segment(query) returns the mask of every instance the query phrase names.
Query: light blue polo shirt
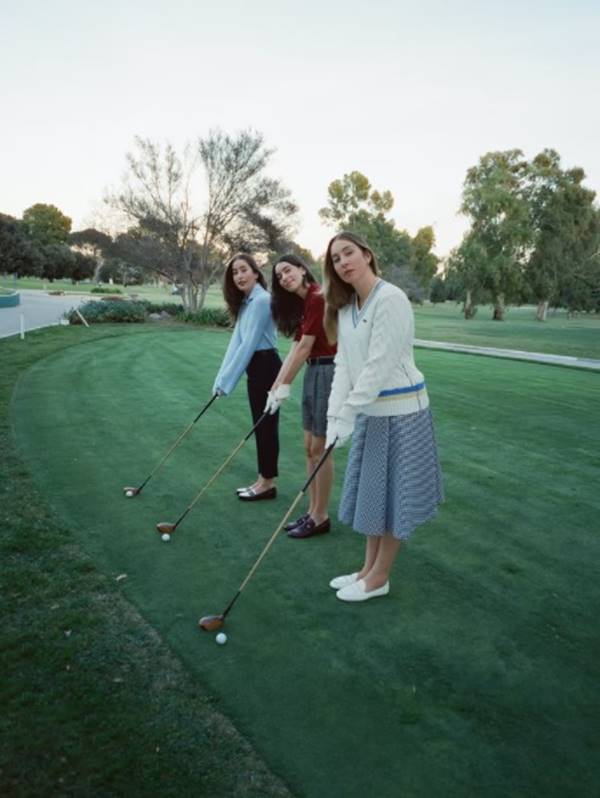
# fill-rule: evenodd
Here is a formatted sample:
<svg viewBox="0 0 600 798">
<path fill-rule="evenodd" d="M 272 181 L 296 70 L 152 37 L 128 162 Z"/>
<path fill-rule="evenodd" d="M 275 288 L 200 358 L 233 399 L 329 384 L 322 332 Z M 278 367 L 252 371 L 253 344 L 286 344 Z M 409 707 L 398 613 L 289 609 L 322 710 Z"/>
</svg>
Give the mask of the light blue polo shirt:
<svg viewBox="0 0 600 798">
<path fill-rule="evenodd" d="M 271 312 L 271 294 L 257 283 L 248 297 L 243 300 L 236 322 L 231 339 L 213 387 L 214 394 L 219 388 L 226 396 L 233 391 L 256 351 L 272 349 L 276 347 L 277 339 L 277 331 Z"/>
</svg>

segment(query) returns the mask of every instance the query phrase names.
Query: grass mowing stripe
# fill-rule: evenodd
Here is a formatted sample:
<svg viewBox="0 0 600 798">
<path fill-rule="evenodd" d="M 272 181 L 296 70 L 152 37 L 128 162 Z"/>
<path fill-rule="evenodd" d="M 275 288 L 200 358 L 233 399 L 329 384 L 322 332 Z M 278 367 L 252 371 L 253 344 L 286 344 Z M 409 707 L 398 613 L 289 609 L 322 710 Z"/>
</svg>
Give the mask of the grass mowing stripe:
<svg viewBox="0 0 600 798">
<path fill-rule="evenodd" d="M 2 568 L 1 600 L 3 623 L 1 641 L 4 679 L 0 688 L 0 793 L 7 796 L 55 795 L 172 795 L 240 796 L 291 795 L 284 785 L 272 775 L 229 721 L 215 709 L 211 696 L 182 666 L 171 650 L 122 595 L 126 579 L 118 582 L 98 569 L 76 542 L 73 529 L 56 518 L 16 452 L 7 417 L 8 404 L 16 382 L 26 369 L 68 346 L 91 352 L 101 338 L 146 335 L 149 328 L 107 326 L 90 330 L 57 328 L 29 335 L 24 343 L 16 339 L 0 342 L 0 508 Z M 60 436 L 83 436 L 95 417 L 69 425 L 69 417 L 62 417 Z M 42 384 L 37 400 L 38 421 L 44 421 L 47 384 Z"/>
<path fill-rule="evenodd" d="M 134 473 L 143 473 L 186 422 L 207 393 L 228 339 L 225 333 L 183 332 L 100 342 L 39 364 L 26 375 L 15 398 L 14 422 L 21 449 L 61 516 L 80 527 L 80 540 L 106 573 L 129 572 L 123 589 L 198 676 L 209 683 L 221 706 L 295 790 L 306 796 L 398 795 L 582 795 L 598 782 L 599 766 L 591 747 L 595 732 L 590 703 L 597 681 L 598 642 L 593 632 L 598 538 L 589 534 L 598 512 L 598 497 L 586 488 L 597 475 L 598 430 L 592 424 L 599 383 L 597 374 L 435 352 L 418 352 L 433 399 L 448 500 L 438 520 L 418 532 L 398 562 L 390 598 L 357 607 L 340 606 L 327 584 L 332 575 L 357 565 L 364 542 L 341 528 L 318 540 L 278 541 L 228 623 L 229 645 L 219 649 L 194 627 L 199 615 L 222 610 L 298 489 L 303 473 L 298 390 L 283 410 L 280 501 L 240 507 L 233 493 L 254 471 L 254 448 L 246 447 L 166 547 L 157 540 L 154 523 L 179 511 L 247 429 L 250 419 L 243 388 L 216 405 L 209 424 L 198 428 L 140 500 L 125 501 L 116 494 Z M 67 437 L 52 425 L 70 420 L 73 432 Z M 338 460 L 337 497 L 344 457 Z M 42 409 L 38 398 L 51 388 Z"/>
</svg>

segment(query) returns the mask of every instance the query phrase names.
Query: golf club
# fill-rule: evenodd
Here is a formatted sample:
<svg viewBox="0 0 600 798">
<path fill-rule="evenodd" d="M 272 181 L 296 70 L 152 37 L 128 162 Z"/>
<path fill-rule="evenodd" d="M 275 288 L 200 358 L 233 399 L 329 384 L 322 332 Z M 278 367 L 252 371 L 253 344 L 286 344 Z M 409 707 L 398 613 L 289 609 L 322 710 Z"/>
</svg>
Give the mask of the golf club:
<svg viewBox="0 0 600 798">
<path fill-rule="evenodd" d="M 142 483 L 139 487 L 133 487 L 127 486 L 123 488 L 123 491 L 128 498 L 137 496 L 152 477 L 160 468 L 185 437 L 200 418 L 206 411 L 219 395 L 215 393 L 194 419 L 179 436 L 175 442 L 153 470 Z"/>
<path fill-rule="evenodd" d="M 218 615 L 210 615 L 202 617 L 198 622 L 200 628 L 206 631 L 213 631 L 219 629 L 223 626 L 226 617 L 232 608 L 234 604 L 250 580 L 280 532 L 283 528 L 299 502 L 306 492 L 309 486 L 323 464 L 335 446 L 335 440 L 324 452 L 317 464 L 274 532 L 231 601 L 222 614 Z"/>
<path fill-rule="evenodd" d="M 265 411 L 251 429 L 229 455 L 226 459 L 199 492 L 175 523 L 161 522 L 156 525 L 157 531 L 162 534 L 171 535 L 185 517 L 191 510 L 210 486 L 224 470 L 228 464 L 251 436 L 262 422 L 269 414 Z"/>
</svg>

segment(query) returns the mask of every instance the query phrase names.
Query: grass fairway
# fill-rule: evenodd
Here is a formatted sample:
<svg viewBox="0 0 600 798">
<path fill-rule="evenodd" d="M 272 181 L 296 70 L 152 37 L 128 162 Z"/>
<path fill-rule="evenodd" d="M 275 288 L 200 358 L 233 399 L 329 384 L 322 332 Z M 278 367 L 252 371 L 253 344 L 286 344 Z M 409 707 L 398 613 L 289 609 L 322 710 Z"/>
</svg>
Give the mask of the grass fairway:
<svg viewBox="0 0 600 798">
<path fill-rule="evenodd" d="M 244 734 L 298 796 L 418 796 L 578 796 L 596 793 L 599 784 L 597 695 L 599 648 L 597 633 L 598 479 L 600 432 L 595 419 L 600 396 L 599 375 L 559 368 L 426 351 L 418 352 L 418 362 L 427 375 L 436 421 L 448 499 L 437 520 L 418 531 L 398 561 L 389 599 L 355 606 L 338 603 L 327 580 L 358 565 L 364 540 L 338 524 L 331 535 L 305 541 L 278 540 L 227 621 L 228 645 L 221 647 L 195 626 L 199 615 L 222 611 L 298 490 L 303 479 L 298 389 L 283 411 L 280 495 L 277 501 L 241 506 L 232 493 L 254 473 L 254 449 L 251 441 L 166 545 L 153 529 L 158 520 L 174 520 L 209 475 L 250 427 L 244 388 L 214 406 L 162 472 L 136 500 L 122 498 L 121 486 L 140 481 L 205 400 L 229 336 L 222 332 L 180 330 L 105 338 L 64 350 L 36 363 L 21 379 L 13 397 L 12 422 L 19 453 L 51 507 L 108 577 L 128 574 L 117 584 Z M 338 456 L 337 500 L 344 456 Z"/>
<path fill-rule="evenodd" d="M 475 319 L 466 321 L 461 312 L 461 305 L 453 302 L 447 302 L 442 304 L 426 304 L 414 307 L 417 337 L 428 340 L 443 341 L 468 345 L 495 347 L 587 358 L 600 359 L 600 316 L 596 314 L 580 314 L 570 318 L 564 309 L 550 312 L 545 323 L 534 321 L 535 308 L 531 306 L 513 307 L 508 308 L 504 322 L 492 321 L 492 308 L 488 306 L 480 307 Z"/>
</svg>

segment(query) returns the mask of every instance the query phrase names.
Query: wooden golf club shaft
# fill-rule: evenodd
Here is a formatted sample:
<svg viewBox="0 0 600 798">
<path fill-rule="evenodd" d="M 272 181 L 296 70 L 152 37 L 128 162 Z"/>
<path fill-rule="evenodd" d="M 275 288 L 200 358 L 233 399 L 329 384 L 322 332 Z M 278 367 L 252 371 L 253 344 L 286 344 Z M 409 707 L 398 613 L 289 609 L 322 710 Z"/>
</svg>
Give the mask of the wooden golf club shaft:
<svg viewBox="0 0 600 798">
<path fill-rule="evenodd" d="M 251 429 L 230 454 L 209 480 L 202 488 L 179 518 L 174 525 L 174 530 L 191 510 L 210 486 L 214 482 L 227 466 L 265 418 L 269 414 L 265 412 Z"/>
<path fill-rule="evenodd" d="M 225 617 L 242 591 L 250 580 L 273 543 L 293 512 L 298 503 L 305 494 L 312 481 L 335 446 L 335 442 L 326 449 L 302 488 L 299 492 L 283 518 L 244 580 L 240 586 L 236 594 L 224 612 L 222 617 Z"/>
<path fill-rule="evenodd" d="M 138 491 L 139 493 L 142 489 L 168 458 L 190 431 L 195 424 L 206 411 L 214 401 L 218 398 L 218 394 L 214 394 L 210 400 L 205 405 L 195 418 L 179 436 L 175 442 L 167 452 L 149 475 L 139 487 Z"/>
</svg>

